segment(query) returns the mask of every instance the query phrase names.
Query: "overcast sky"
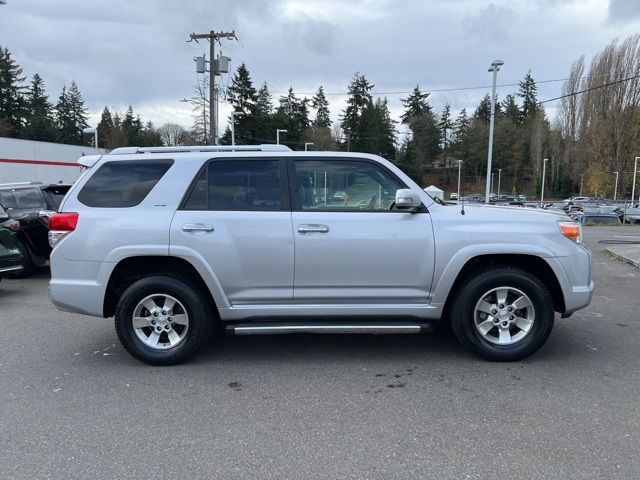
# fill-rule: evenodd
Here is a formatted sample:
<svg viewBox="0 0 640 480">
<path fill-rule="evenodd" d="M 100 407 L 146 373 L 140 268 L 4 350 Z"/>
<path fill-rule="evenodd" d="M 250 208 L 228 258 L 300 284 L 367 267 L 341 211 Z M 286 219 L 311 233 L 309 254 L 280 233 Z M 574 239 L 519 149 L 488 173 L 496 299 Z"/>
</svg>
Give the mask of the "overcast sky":
<svg viewBox="0 0 640 480">
<path fill-rule="evenodd" d="M 291 85 L 295 92 L 313 92 L 321 84 L 328 93 L 343 93 L 355 71 L 363 72 L 379 92 L 410 91 L 417 83 L 425 90 L 490 85 L 491 77 L 486 68 L 495 57 L 505 61 L 498 84 L 517 83 L 530 69 L 536 81 L 565 78 L 573 61 L 584 54 L 588 60 L 616 37 L 621 39 L 640 30 L 640 0 L 356 0 L 343 1 L 321 0 L 10 0 L 0 7 L 0 45 L 7 46 L 28 77 L 37 72 L 44 78 L 51 101 L 55 101 L 63 84 L 75 80 L 84 96 L 94 125 L 104 105 L 124 110 L 129 103 L 146 119 L 158 125 L 170 121 L 189 127 L 192 122 L 189 104 L 179 103 L 179 99 L 191 96 L 196 79 L 193 57 L 209 51 L 207 43 L 186 43 L 189 32 L 235 30 L 240 42 L 223 41 L 222 52 L 232 58 L 232 70 L 245 61 L 257 86 L 266 80 L 275 99 Z M 455 113 L 464 107 L 473 109 L 488 89 L 433 93 L 429 100 L 438 111 L 448 101 Z M 540 99 L 558 96 L 562 83 L 540 84 Z M 344 106 L 344 95 L 329 96 L 333 119 Z M 389 94 L 392 115 L 397 118 L 402 109 L 401 94 Z M 499 88 L 501 98 L 516 87 Z M 221 115 L 227 115 L 229 108 L 221 104 Z M 553 105 L 547 109 L 553 117 Z"/>
</svg>

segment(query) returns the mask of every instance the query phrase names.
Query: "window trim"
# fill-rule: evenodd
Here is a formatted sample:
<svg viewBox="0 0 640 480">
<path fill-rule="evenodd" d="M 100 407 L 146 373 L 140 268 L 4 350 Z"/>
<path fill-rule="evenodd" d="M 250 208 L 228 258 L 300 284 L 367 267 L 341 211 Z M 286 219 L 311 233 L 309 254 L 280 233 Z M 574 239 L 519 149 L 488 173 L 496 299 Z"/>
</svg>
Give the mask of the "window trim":
<svg viewBox="0 0 640 480">
<path fill-rule="evenodd" d="M 307 209 L 303 209 L 301 203 L 298 193 L 300 185 L 298 181 L 296 167 L 295 165 L 296 161 L 311 161 L 354 162 L 365 163 L 381 169 L 405 189 L 409 188 L 404 181 L 386 166 L 370 159 L 359 157 L 315 157 L 293 156 L 287 158 L 287 165 L 291 187 L 289 191 L 292 211 L 296 212 L 315 213 L 313 212 L 324 213 L 389 213 L 393 214 L 400 213 L 410 213 L 405 210 L 366 210 L 345 208 L 340 210 L 327 208 Z M 429 213 L 423 202 L 421 208 L 412 213 Z"/>
<path fill-rule="evenodd" d="M 272 156 L 256 157 L 252 156 L 250 157 L 213 157 L 204 162 L 192 179 L 179 205 L 178 210 L 193 212 L 256 212 L 269 213 L 285 211 L 290 212 L 291 208 L 288 177 L 287 176 L 287 168 L 284 157 L 276 156 Z M 276 210 L 216 210 L 208 208 L 206 209 L 187 209 L 186 205 L 191 195 L 197 184 L 199 178 L 205 171 L 207 176 L 207 194 L 209 189 L 208 176 L 208 168 L 211 163 L 220 161 L 277 161 L 280 174 L 280 209 Z"/>
</svg>

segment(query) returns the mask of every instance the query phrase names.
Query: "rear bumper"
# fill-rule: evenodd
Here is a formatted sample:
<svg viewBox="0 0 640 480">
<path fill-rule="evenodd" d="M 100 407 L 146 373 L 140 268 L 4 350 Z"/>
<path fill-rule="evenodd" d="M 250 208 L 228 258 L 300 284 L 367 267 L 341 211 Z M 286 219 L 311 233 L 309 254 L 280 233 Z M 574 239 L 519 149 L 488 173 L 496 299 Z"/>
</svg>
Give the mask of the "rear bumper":
<svg viewBox="0 0 640 480">
<path fill-rule="evenodd" d="M 51 278 L 49 286 L 49 297 L 56 308 L 63 311 L 101 317 L 103 316 L 104 297 L 109 276 L 114 266 L 112 262 L 71 261 L 63 259 L 59 249 L 54 249 L 51 258 Z"/>
</svg>

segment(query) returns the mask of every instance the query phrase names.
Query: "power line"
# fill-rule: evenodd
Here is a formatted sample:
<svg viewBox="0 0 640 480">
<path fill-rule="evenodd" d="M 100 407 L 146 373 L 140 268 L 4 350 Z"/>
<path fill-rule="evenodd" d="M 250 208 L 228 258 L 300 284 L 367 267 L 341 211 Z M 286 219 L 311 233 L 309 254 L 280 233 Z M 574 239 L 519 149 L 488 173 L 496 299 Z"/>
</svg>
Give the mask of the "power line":
<svg viewBox="0 0 640 480">
<path fill-rule="evenodd" d="M 635 79 L 640 78 L 640 75 L 638 75 L 622 79 L 601 85 L 589 88 L 579 91 L 553 98 L 537 102 L 540 104 L 546 103 L 577 95 L 583 93 L 591 91 L 613 85 L 626 82 Z"/>
</svg>

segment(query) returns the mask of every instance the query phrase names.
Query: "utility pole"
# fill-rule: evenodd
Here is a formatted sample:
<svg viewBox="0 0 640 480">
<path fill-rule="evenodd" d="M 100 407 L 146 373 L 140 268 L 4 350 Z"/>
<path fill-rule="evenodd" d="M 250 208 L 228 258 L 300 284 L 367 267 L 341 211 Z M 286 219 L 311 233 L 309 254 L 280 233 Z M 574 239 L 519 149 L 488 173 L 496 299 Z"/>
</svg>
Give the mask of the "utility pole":
<svg viewBox="0 0 640 480">
<path fill-rule="evenodd" d="M 234 31 L 228 32 L 216 32 L 212 30 L 208 33 L 200 34 L 190 33 L 190 41 L 201 39 L 207 39 L 210 43 L 210 83 L 209 87 L 210 109 L 210 122 L 211 144 L 215 145 L 217 144 L 216 113 L 216 104 L 217 99 L 215 87 L 215 77 L 217 72 L 214 65 L 215 59 L 215 42 L 223 38 L 228 40 L 237 39 Z"/>
</svg>

